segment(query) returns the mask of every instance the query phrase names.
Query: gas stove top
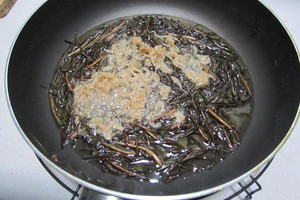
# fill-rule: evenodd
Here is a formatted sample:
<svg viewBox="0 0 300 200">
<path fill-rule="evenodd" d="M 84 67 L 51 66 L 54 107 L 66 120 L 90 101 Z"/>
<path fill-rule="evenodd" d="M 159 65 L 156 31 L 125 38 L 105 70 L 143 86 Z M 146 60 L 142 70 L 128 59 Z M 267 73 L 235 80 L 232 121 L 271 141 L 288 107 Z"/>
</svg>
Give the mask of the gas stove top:
<svg viewBox="0 0 300 200">
<path fill-rule="evenodd" d="M 4 78 L 7 61 L 12 45 L 22 27 L 34 12 L 37 9 L 46 1 L 44 0 L 24 0 L 17 1 L 8 15 L 0 19 L 0 75 L 2 78 L 2 84 L 0 84 L 0 103 L 1 107 L 0 116 L 0 164 L 1 162 L 0 172 L 1 181 L 0 188 L 0 199 L 50 199 L 54 200 L 63 199 L 72 199 L 72 194 L 55 181 L 47 172 L 41 164 L 33 152 L 20 135 L 13 121 L 9 112 L 7 100 L 5 96 Z M 296 193 L 300 179 L 300 158 L 296 154 L 300 149 L 299 141 L 300 141 L 300 120 L 295 126 L 292 134 L 264 174 L 260 177 L 259 182 L 262 185 L 263 189 L 253 195 L 253 199 L 299 199 Z M 284 24 L 294 41 L 296 46 L 300 47 L 300 30 L 299 25 L 300 15 L 299 11 L 300 5 L 300 1 L 292 0 L 283 1 L 279 0 L 261 0 L 280 20 Z M 229 196 L 234 188 L 228 188 L 220 193 L 211 196 L 206 199 L 223 199 Z M 77 184 L 72 183 L 66 183 L 75 189 Z M 247 194 L 243 193 L 237 199 L 244 197 Z"/>
</svg>

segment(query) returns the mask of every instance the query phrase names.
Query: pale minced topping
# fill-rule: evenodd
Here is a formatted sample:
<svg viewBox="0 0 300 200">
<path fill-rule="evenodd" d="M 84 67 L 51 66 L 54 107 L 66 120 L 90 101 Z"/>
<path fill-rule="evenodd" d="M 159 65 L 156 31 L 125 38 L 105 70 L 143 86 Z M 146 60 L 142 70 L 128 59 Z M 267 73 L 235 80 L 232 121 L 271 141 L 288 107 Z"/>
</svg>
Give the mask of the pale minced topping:
<svg viewBox="0 0 300 200">
<path fill-rule="evenodd" d="M 78 82 L 73 90 L 74 94 L 73 103 L 73 112 L 75 116 L 75 121 L 78 125 L 80 119 L 84 118 L 87 122 L 88 126 L 93 129 L 99 134 L 103 134 L 106 139 L 111 139 L 116 130 L 122 131 L 130 123 L 137 121 L 147 121 L 166 112 L 170 109 L 165 103 L 172 91 L 170 87 L 161 83 L 158 74 L 154 71 L 150 71 L 148 67 L 153 66 L 157 69 L 169 74 L 174 71 L 165 63 L 165 57 L 169 58 L 174 66 L 181 68 L 186 77 L 188 78 L 198 86 L 203 86 L 207 85 L 209 80 L 212 76 L 203 70 L 203 66 L 209 66 L 211 61 L 209 56 L 198 54 L 197 48 L 192 46 L 190 52 L 186 50 L 182 51 L 175 45 L 176 38 L 171 35 L 160 36 L 165 42 L 167 46 L 158 45 L 153 47 L 143 42 L 140 37 L 131 37 L 126 39 L 122 39 L 113 44 L 109 50 L 106 50 L 109 54 L 107 58 L 108 64 L 93 74 L 90 80 Z M 182 123 L 185 118 L 183 111 L 178 110 L 170 116 L 175 118 L 175 123 Z M 172 80 L 181 87 L 180 81 L 171 75 Z"/>
</svg>

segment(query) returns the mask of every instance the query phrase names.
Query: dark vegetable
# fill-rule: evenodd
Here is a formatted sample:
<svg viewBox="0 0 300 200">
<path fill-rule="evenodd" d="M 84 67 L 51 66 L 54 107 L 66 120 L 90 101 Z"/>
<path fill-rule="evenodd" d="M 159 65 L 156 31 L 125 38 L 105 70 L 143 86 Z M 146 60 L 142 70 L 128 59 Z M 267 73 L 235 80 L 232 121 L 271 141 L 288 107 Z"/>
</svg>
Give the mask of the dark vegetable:
<svg viewBox="0 0 300 200">
<path fill-rule="evenodd" d="M 191 26 L 189 23 L 161 16 L 137 16 L 132 18 L 119 20 L 109 24 L 97 27 L 90 33 L 70 42 L 70 46 L 63 56 L 58 66 L 51 84 L 50 95 L 51 109 L 56 121 L 61 128 L 65 142 L 73 142 L 76 146 L 76 139 L 84 140 L 92 150 L 92 158 L 98 160 L 104 169 L 110 172 L 147 180 L 156 179 L 167 183 L 188 172 L 198 172 L 209 169 L 239 146 L 243 128 L 240 123 L 247 125 L 247 119 L 241 114 L 246 114 L 249 118 L 251 111 L 250 107 L 252 97 L 250 77 L 245 67 L 235 51 L 222 39 L 214 33 L 199 25 Z M 107 65 L 108 49 L 117 41 L 127 37 L 140 36 L 144 42 L 153 47 L 159 45 L 170 48 L 168 44 L 160 37 L 170 35 L 176 39 L 175 45 L 181 49 L 190 49 L 191 45 L 195 46 L 200 54 L 209 56 L 211 60 L 210 66 L 204 66 L 204 70 L 212 76 L 208 85 L 200 88 L 184 74 L 181 68 L 175 66 L 169 58 L 165 57 L 165 62 L 173 71 L 170 75 L 152 66 L 148 67 L 149 71 L 157 73 L 161 83 L 172 88 L 172 95 L 166 101 L 170 108 L 167 112 L 149 120 L 134 121 L 123 130 L 117 130 L 113 138 L 109 140 L 97 133 L 87 125 L 87 119 L 81 118 L 79 124 L 77 123 L 72 109 L 74 96 L 73 91 L 77 81 L 89 80 L 94 73 Z M 178 109 L 183 110 L 185 114 L 185 119 L 183 123 L 175 123 L 171 116 Z M 150 126 L 154 122 L 161 122 L 161 126 L 157 128 Z M 237 114 L 233 116 L 229 109 L 236 109 Z M 180 81 L 180 86 L 174 81 L 174 77 Z"/>
</svg>

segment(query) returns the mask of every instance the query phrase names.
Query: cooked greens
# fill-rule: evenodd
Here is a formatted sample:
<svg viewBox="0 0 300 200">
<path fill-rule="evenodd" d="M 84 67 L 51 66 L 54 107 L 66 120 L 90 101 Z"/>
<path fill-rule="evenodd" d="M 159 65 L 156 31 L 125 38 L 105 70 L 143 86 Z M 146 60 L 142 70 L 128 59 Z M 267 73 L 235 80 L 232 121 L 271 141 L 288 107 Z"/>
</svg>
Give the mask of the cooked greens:
<svg viewBox="0 0 300 200">
<path fill-rule="evenodd" d="M 66 143 L 73 142 L 76 146 L 76 140 L 83 140 L 92 151 L 90 156 L 82 158 L 86 160 L 96 160 L 100 163 L 102 170 L 150 181 L 154 180 L 167 183 L 188 172 L 199 172 L 213 167 L 217 162 L 236 149 L 240 144 L 240 139 L 251 114 L 251 102 L 252 96 L 251 81 L 246 67 L 231 46 L 217 35 L 204 27 L 186 21 L 163 16 L 138 16 L 121 19 L 100 26 L 69 43 L 70 45 L 60 61 L 51 84 L 50 96 L 51 108 L 56 121 L 62 130 L 62 135 Z"/>
</svg>

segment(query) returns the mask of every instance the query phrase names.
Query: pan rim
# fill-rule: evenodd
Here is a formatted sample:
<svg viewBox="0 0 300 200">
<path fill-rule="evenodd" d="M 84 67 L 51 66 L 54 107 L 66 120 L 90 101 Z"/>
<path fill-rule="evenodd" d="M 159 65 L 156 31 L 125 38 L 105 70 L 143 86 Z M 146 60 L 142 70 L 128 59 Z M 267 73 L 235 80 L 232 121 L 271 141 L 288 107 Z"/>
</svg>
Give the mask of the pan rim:
<svg viewBox="0 0 300 200">
<path fill-rule="evenodd" d="M 48 1 L 45 1 L 32 13 L 24 23 L 18 32 L 12 44 L 6 61 L 5 68 L 4 76 L 5 99 L 7 102 L 8 108 L 11 115 L 13 121 L 18 130 L 21 134 L 23 138 L 30 147 L 38 157 L 44 161 L 55 170 L 67 178 L 69 178 L 73 181 L 83 186 L 96 191 L 102 193 L 119 197 L 123 198 L 136 199 L 147 199 L 151 198 L 160 199 L 171 199 L 194 198 L 199 197 L 211 194 L 219 191 L 233 184 L 255 172 L 265 165 L 269 161 L 274 158 L 277 153 L 283 146 L 286 142 L 292 133 L 297 123 L 300 123 L 300 102 L 293 122 L 290 127 L 285 136 L 282 140 L 269 156 L 264 159 L 263 161 L 247 172 L 240 176 L 230 181 L 215 187 L 196 192 L 174 195 L 157 196 L 143 195 L 130 194 L 107 189 L 92 184 L 80 179 L 77 177 L 72 175 L 55 164 L 45 156 L 36 148 L 23 131 L 13 111 L 10 100 L 9 96 L 8 85 L 8 76 L 9 62 L 12 54 L 13 48 L 21 32 L 27 23 L 40 7 Z M 287 28 L 284 24 L 274 12 L 267 6 L 263 2 L 259 1 L 265 7 L 273 14 L 280 23 L 288 35 L 293 44 L 298 56 L 298 61 L 300 61 L 299 51 L 295 42 L 293 38 Z"/>
</svg>

